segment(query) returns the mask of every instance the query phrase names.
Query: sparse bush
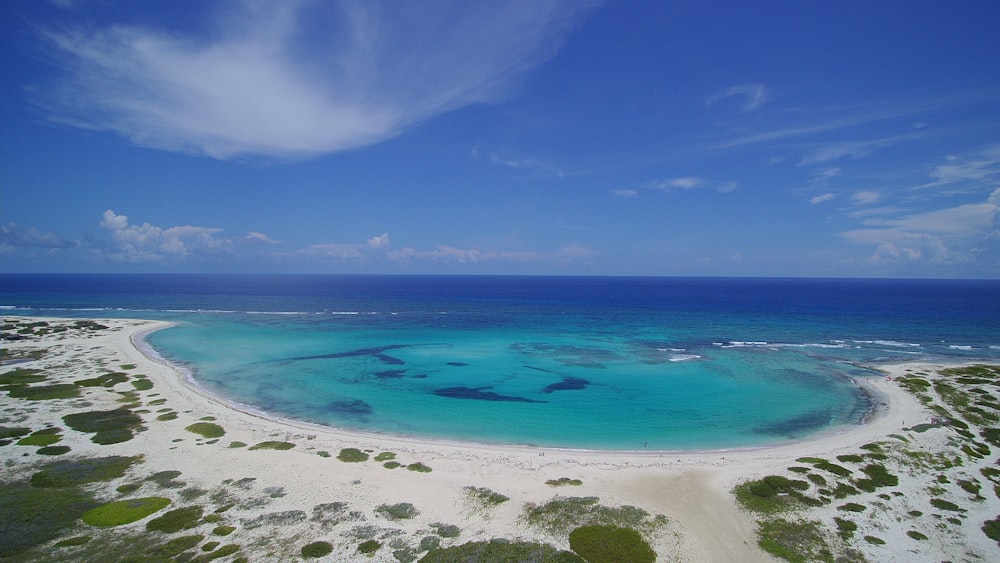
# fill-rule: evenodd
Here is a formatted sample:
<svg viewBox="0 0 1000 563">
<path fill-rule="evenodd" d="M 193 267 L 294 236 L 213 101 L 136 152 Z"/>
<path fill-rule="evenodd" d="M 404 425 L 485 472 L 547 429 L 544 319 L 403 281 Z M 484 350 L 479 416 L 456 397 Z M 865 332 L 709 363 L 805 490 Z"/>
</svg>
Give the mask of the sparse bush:
<svg viewBox="0 0 1000 563">
<path fill-rule="evenodd" d="M 225 435 L 225 430 L 220 425 L 209 422 L 198 422 L 184 428 L 188 431 L 199 435 L 206 439 L 210 439 L 219 438 Z"/>
<path fill-rule="evenodd" d="M 337 457 L 338 460 L 349 463 L 357 463 L 366 461 L 369 459 L 369 455 L 356 448 L 345 448 L 340 451 Z"/>
</svg>

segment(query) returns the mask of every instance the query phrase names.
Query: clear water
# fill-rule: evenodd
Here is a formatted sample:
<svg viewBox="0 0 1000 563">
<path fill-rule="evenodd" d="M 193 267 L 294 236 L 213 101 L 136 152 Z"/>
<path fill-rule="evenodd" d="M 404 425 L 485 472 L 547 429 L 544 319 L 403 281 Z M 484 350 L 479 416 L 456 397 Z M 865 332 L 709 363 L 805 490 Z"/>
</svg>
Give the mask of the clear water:
<svg viewBox="0 0 1000 563">
<path fill-rule="evenodd" d="M 865 366 L 898 361 L 1000 361 L 1000 281 L 958 281 L 493 277 L 327 276 L 0 276 L 0 302 L 11 314 L 142 317 L 176 321 L 177 327 L 151 334 L 149 341 L 163 356 L 188 368 L 200 385 L 229 400 L 286 417 L 357 430 L 483 442 L 598 449 L 691 449 L 741 447 L 789 440 L 861 420 L 873 405 L 853 381 L 877 373 Z"/>
</svg>

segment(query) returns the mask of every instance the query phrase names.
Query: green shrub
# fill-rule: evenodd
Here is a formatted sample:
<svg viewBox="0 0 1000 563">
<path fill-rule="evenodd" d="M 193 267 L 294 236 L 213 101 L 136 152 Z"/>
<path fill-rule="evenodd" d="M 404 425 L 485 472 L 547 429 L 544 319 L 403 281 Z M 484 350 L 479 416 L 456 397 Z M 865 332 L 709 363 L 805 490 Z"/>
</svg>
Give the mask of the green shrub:
<svg viewBox="0 0 1000 563">
<path fill-rule="evenodd" d="M 62 455 L 72 450 L 69 446 L 60 445 L 62 446 L 48 446 L 40 448 L 36 451 L 37 454 L 42 455 Z"/>
<path fill-rule="evenodd" d="M 851 538 L 857 529 L 857 525 L 853 521 L 842 519 L 838 517 L 834 517 L 834 520 L 837 526 L 840 537 L 846 540 Z"/>
<path fill-rule="evenodd" d="M 354 463 L 367 461 L 369 459 L 369 455 L 356 448 L 343 448 L 337 456 L 337 459 L 343 462 Z"/>
<path fill-rule="evenodd" d="M 207 439 L 219 438 L 225 435 L 225 431 L 220 425 L 209 422 L 197 422 L 185 428 L 186 430 L 199 435 Z"/>
<path fill-rule="evenodd" d="M 907 536 L 917 540 L 928 540 L 927 536 L 918 531 L 914 530 L 907 531 Z"/>
<path fill-rule="evenodd" d="M 460 536 L 461 530 L 458 526 L 436 522 L 430 525 L 438 536 L 442 538 L 455 538 Z"/>
<path fill-rule="evenodd" d="M 1000 516 L 998 516 L 992 520 L 984 521 L 982 528 L 981 528 L 985 535 L 991 539 L 997 541 L 1000 545 Z"/>
<path fill-rule="evenodd" d="M 165 514 L 150 521 L 146 524 L 146 529 L 150 531 L 159 531 L 167 533 L 174 533 L 184 529 L 189 529 L 194 527 L 198 524 L 204 509 L 200 506 L 189 506 L 170 511 Z"/>
<path fill-rule="evenodd" d="M 323 557 L 331 553 L 334 547 L 329 542 L 321 541 L 317 541 L 307 544 L 301 548 L 301 555 L 305 558 L 318 558 Z"/>
<path fill-rule="evenodd" d="M 239 441 L 234 441 L 230 443 L 229 448 L 240 448 L 245 447 L 248 445 L 246 443 Z"/>
<path fill-rule="evenodd" d="M 930 499 L 930 504 L 937 508 L 944 510 L 962 512 L 966 511 L 960 507 L 956 504 L 952 502 L 942 499 L 936 498 Z"/>
<path fill-rule="evenodd" d="M 371 539 L 373 540 L 368 540 L 359 544 L 357 550 L 362 553 L 368 554 L 373 553 L 380 549 L 381 545 L 378 541 Z"/>
<path fill-rule="evenodd" d="M 875 545 L 885 545 L 886 541 L 874 536 L 866 535 L 863 539 L 870 544 Z"/>
<path fill-rule="evenodd" d="M 863 505 L 855 503 L 847 503 L 837 507 L 837 509 L 842 511 L 857 512 L 863 512 L 867 507 Z"/>
<path fill-rule="evenodd" d="M 407 470 L 411 471 L 424 473 L 428 473 L 432 471 L 432 469 L 420 462 L 410 464 L 406 466 Z"/>
<path fill-rule="evenodd" d="M 384 452 L 377 454 L 373 459 L 378 462 L 383 462 L 395 459 L 396 458 L 396 454 L 392 452 Z"/>
<path fill-rule="evenodd" d="M 250 450 L 288 450 L 294 448 L 295 444 L 289 442 L 279 441 L 264 441 L 248 448 Z"/>
<path fill-rule="evenodd" d="M 22 436 L 25 436 L 31 433 L 31 429 L 23 427 L 12 427 L 0 426 L 0 438 L 18 438 Z"/>
<path fill-rule="evenodd" d="M 82 520 L 89 525 L 101 527 L 110 527 L 122 525 L 134 522 L 161 510 L 170 504 L 170 500 L 162 497 L 146 497 L 144 498 L 123 500 L 106 504 L 85 512 L 82 516 Z"/>
<path fill-rule="evenodd" d="M 219 536 L 227 536 L 237 529 L 233 526 L 221 525 L 213 529 L 212 534 Z M 206 520 L 208 519 L 206 516 Z"/>
<path fill-rule="evenodd" d="M 125 408 L 106 411 L 92 411 L 70 414 L 63 416 L 63 421 L 74 430 L 88 433 L 135 428 L 141 424 L 141 418 L 130 410 Z"/>
<path fill-rule="evenodd" d="M 618 563 L 622 562 L 647 563 L 652 563 L 656 558 L 655 552 L 636 530 L 611 526 L 597 525 L 576 527 L 570 534 L 569 539 L 571 550 L 582 557 L 589 563 Z"/>
<path fill-rule="evenodd" d="M 546 480 L 546 484 L 550 486 L 563 486 L 567 485 L 574 486 L 580 486 L 584 483 L 579 479 L 572 479 L 565 477 L 560 478 L 552 480 Z"/>
<path fill-rule="evenodd" d="M 420 512 L 410 503 L 399 503 L 392 505 L 382 504 L 375 508 L 375 513 L 391 520 L 401 520 L 414 518 Z"/>
</svg>

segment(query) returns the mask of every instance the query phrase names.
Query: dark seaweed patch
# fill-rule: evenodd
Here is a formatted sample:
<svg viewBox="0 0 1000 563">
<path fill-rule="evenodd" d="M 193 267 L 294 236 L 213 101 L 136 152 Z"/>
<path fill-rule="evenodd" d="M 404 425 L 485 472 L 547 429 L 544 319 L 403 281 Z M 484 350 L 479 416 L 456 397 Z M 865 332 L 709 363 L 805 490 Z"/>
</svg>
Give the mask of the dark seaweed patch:
<svg viewBox="0 0 1000 563">
<path fill-rule="evenodd" d="M 375 375 L 378 378 L 382 379 L 401 378 L 406 373 L 407 369 L 399 369 L 397 370 L 388 370 L 376 372 Z"/>
<path fill-rule="evenodd" d="M 464 362 L 459 362 L 455 361 L 457 362 L 447 362 L 447 365 L 451 366 L 460 367 L 468 366 L 468 364 Z"/>
<path fill-rule="evenodd" d="M 543 389 L 543 393 L 551 393 L 556 391 L 577 390 L 585 389 L 591 382 L 583 378 L 571 377 L 566 377 L 560 382 L 554 383 L 547 386 Z"/>
<path fill-rule="evenodd" d="M 766 434 L 786 436 L 794 436 L 808 431 L 826 426 L 830 421 L 830 413 L 826 410 L 817 410 L 796 417 L 754 428 L 756 432 Z"/>
<path fill-rule="evenodd" d="M 483 387 L 473 388 L 462 386 L 451 387 L 438 389 L 433 392 L 436 395 L 447 398 L 466 399 L 506 402 L 542 403 L 546 401 L 541 401 L 522 397 L 503 395 L 490 391 L 484 391 L 484 389 L 489 389 L 489 386 Z"/>
<path fill-rule="evenodd" d="M 371 356 L 385 363 L 393 365 L 401 365 L 406 363 L 402 360 L 385 354 L 386 351 L 408 347 L 408 345 L 402 345 L 398 344 L 378 347 L 365 348 L 344 352 L 287 358 L 281 361 L 299 361 L 323 359 L 336 359 L 363 356 Z"/>
<path fill-rule="evenodd" d="M 355 400 L 346 400 L 336 401 L 330 404 L 330 409 L 339 413 L 352 416 L 364 416 L 372 414 L 372 407 L 364 401 L 357 399 Z"/>
</svg>

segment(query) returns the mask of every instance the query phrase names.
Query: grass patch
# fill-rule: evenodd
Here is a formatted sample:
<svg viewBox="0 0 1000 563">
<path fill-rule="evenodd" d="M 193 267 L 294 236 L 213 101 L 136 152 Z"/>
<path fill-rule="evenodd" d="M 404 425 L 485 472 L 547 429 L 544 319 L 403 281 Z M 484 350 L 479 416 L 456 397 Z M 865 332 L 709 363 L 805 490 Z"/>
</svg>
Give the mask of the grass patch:
<svg viewBox="0 0 1000 563">
<path fill-rule="evenodd" d="M 145 480 L 156 483 L 160 488 L 183 488 L 186 484 L 175 480 L 183 473 L 176 470 L 168 470 L 155 473 Z"/>
<path fill-rule="evenodd" d="M 32 486 L 42 488 L 59 488 L 74 487 L 81 484 L 102 481 L 108 481 L 121 477 L 129 467 L 141 460 L 141 456 L 130 457 L 114 456 L 99 458 L 91 458 L 76 460 L 58 461 L 45 465 L 43 469 L 30 477 Z"/>
<path fill-rule="evenodd" d="M 245 447 L 248 445 L 246 443 L 239 441 L 234 441 L 230 443 L 229 448 L 240 448 Z"/>
<path fill-rule="evenodd" d="M 528 561 L 542 563 L 587 563 L 582 558 L 568 551 L 561 551 L 551 545 L 526 542 L 513 542 L 503 539 L 495 539 L 490 541 L 471 542 L 446 548 L 435 548 L 430 551 L 421 559 L 421 563 L 452 563 L 458 561 L 500 562 L 515 561 Z"/>
<path fill-rule="evenodd" d="M 218 536 L 227 536 L 237 529 L 233 526 L 221 525 L 213 528 L 212 534 Z"/>
<path fill-rule="evenodd" d="M 289 450 L 295 447 L 295 444 L 289 442 L 279 441 L 265 441 L 249 447 L 249 450 Z"/>
<path fill-rule="evenodd" d="M 337 459 L 343 462 L 351 463 L 355 463 L 367 461 L 369 459 L 369 455 L 356 448 L 343 448 L 337 456 Z"/>
<path fill-rule="evenodd" d="M 33 369 L 15 368 L 14 370 L 0 374 L 0 385 L 12 385 L 17 386 L 43 382 L 47 380 L 47 376 L 44 375 L 41 370 Z"/>
<path fill-rule="evenodd" d="M 300 551 L 301 555 L 305 558 L 318 558 L 323 557 L 331 553 L 334 547 L 329 542 L 321 541 L 316 541 L 303 546 Z"/>
<path fill-rule="evenodd" d="M 134 430 L 140 426 L 142 422 L 141 418 L 130 410 L 125 408 L 106 411 L 91 411 L 70 414 L 63 416 L 63 421 L 71 428 L 77 431 L 88 433 L 95 433 L 92 441 L 99 444 L 107 444 L 123 442 L 132 438 Z"/>
<path fill-rule="evenodd" d="M 79 387 L 73 384 L 52 384 L 54 385 L 30 386 L 12 386 L 7 388 L 9 397 L 30 400 L 51 400 L 76 398 L 80 396 L 80 392 Z"/>
<path fill-rule="evenodd" d="M 378 454 L 374 457 L 374 461 L 379 462 L 383 462 L 396 459 L 396 454 L 392 452 L 383 452 Z"/>
<path fill-rule="evenodd" d="M 75 537 L 68 538 L 55 543 L 54 546 L 58 548 L 63 547 L 69 547 L 82 545 L 87 543 L 93 538 L 90 536 L 77 536 Z"/>
<path fill-rule="evenodd" d="M 100 527 L 112 527 L 126 524 L 137 521 L 161 510 L 170 504 L 170 500 L 162 497 L 146 497 L 142 498 L 124 500 L 106 504 L 85 512 L 82 516 L 82 520 L 89 525 Z"/>
<path fill-rule="evenodd" d="M 915 530 L 911 530 L 906 533 L 911 538 L 917 540 L 928 540 L 927 536 L 920 532 Z"/>
<path fill-rule="evenodd" d="M 85 387 L 113 387 L 128 380 L 127 374 L 120 372 L 110 372 L 93 378 L 74 381 L 74 385 Z"/>
<path fill-rule="evenodd" d="M 167 533 L 175 533 L 181 530 L 193 528 L 198 524 L 203 512 L 203 507 L 199 506 L 189 506 L 170 511 L 161 516 L 149 521 L 145 528 L 150 531 L 159 531 Z"/>
<path fill-rule="evenodd" d="M 31 433 L 31 429 L 26 427 L 12 427 L 0 426 L 0 439 L 7 438 L 18 438 L 27 435 Z"/>
<path fill-rule="evenodd" d="M 646 511 L 633 506 L 608 507 L 599 504 L 599 497 L 556 497 L 542 505 L 526 502 L 522 518 L 525 523 L 542 529 L 554 535 L 567 534 L 571 529 L 583 525 L 605 525 L 636 529 L 645 534 L 655 532 L 667 523 L 666 516 L 652 516 Z"/>
<path fill-rule="evenodd" d="M 66 530 L 72 528 L 83 513 L 97 506 L 92 494 L 77 487 L 65 489 L 37 488 L 27 481 L 4 482 L 0 490 L 0 558 L 12 557 L 31 548 L 54 540 Z"/>
<path fill-rule="evenodd" d="M 62 436 L 55 434 L 41 434 L 35 433 L 20 439 L 17 443 L 17 445 L 26 446 L 48 446 L 56 443 L 61 440 Z"/>
<path fill-rule="evenodd" d="M 395 469 L 402 466 L 402 464 L 396 461 L 388 461 L 383 464 L 383 468 L 384 467 L 388 469 Z"/>
<path fill-rule="evenodd" d="M 169 421 L 177 419 L 179 415 L 177 412 L 172 411 L 157 416 L 156 419 L 158 421 Z"/>
<path fill-rule="evenodd" d="M 569 534 L 569 541 L 572 551 L 579 555 L 589 562 L 614 562 L 651 563 L 656 560 L 656 555 L 651 547 L 636 530 L 611 526 L 595 525 L 577 527 Z"/>
<path fill-rule="evenodd" d="M 219 438 L 225 435 L 225 430 L 220 425 L 209 422 L 198 422 L 184 428 L 188 431 L 199 435 L 206 439 L 210 439 Z"/>
<path fill-rule="evenodd" d="M 131 383 L 136 391 L 147 391 L 153 389 L 153 384 L 151 380 L 145 379 L 139 379 L 131 381 Z"/>
<path fill-rule="evenodd" d="M 406 466 L 406 470 L 423 473 L 428 473 L 432 471 L 430 467 L 420 462 L 410 464 Z"/>
<path fill-rule="evenodd" d="M 71 447 L 62 445 L 60 446 L 48 446 L 40 448 L 36 451 L 37 454 L 42 455 L 48 455 L 52 456 L 57 455 L 62 455 L 71 451 Z"/>
<path fill-rule="evenodd" d="M 866 506 L 856 503 L 846 503 L 837 507 L 838 510 L 852 512 L 864 512 L 867 508 Z"/>
</svg>

